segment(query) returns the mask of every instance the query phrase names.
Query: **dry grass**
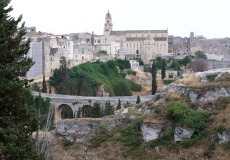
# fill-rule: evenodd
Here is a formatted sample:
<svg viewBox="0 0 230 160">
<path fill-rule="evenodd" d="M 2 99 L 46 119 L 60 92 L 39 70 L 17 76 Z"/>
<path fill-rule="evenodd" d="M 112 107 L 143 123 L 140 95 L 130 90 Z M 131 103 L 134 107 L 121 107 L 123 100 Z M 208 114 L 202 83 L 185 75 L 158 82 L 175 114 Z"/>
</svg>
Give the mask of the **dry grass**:
<svg viewBox="0 0 230 160">
<path fill-rule="evenodd" d="M 193 86 L 200 85 L 201 84 L 201 80 L 200 77 L 197 77 L 193 75 L 194 76 L 184 77 L 186 78 L 176 80 L 175 83 L 180 83 L 184 84 L 188 86 Z"/>
</svg>

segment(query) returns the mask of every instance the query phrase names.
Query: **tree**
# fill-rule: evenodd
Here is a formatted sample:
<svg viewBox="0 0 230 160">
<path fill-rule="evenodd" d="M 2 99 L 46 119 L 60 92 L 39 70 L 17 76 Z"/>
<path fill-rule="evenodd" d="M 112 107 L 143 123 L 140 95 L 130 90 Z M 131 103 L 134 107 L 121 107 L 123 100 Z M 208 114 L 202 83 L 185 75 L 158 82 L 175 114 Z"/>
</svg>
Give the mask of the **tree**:
<svg viewBox="0 0 230 160">
<path fill-rule="evenodd" d="M 89 117 L 93 118 L 97 118 L 101 117 L 101 106 L 100 102 L 96 102 L 93 104 L 91 116 Z"/>
<path fill-rule="evenodd" d="M 162 63 L 161 68 L 162 66 L 161 71 L 161 79 L 164 79 L 166 76 L 166 71 L 165 67 L 166 63 L 165 64 L 165 59 L 162 59 Z"/>
<path fill-rule="evenodd" d="M 152 69 L 151 71 L 152 75 L 152 95 L 156 95 L 155 94 L 157 90 L 157 86 L 156 77 L 156 73 L 155 60 L 153 60 Z"/>
<path fill-rule="evenodd" d="M 43 83 L 42 87 L 43 85 L 42 91 L 43 93 L 47 93 L 47 88 L 45 79 L 45 75 L 43 73 L 43 81 L 42 85 Z"/>
<path fill-rule="evenodd" d="M 140 102 L 140 96 L 138 95 L 136 103 L 137 104 L 141 103 Z"/>
<path fill-rule="evenodd" d="M 161 69 L 162 67 L 162 58 L 160 57 L 156 57 L 155 64 L 155 65 L 157 69 Z"/>
<path fill-rule="evenodd" d="M 52 89 L 50 84 L 49 87 L 49 93 L 52 94 Z"/>
<path fill-rule="evenodd" d="M 118 102 L 118 106 L 117 104 L 116 110 L 120 110 L 121 108 L 121 102 L 119 98 Z"/>
<path fill-rule="evenodd" d="M 40 86 L 39 88 L 38 83 L 33 83 L 31 87 L 31 90 L 34 91 L 40 92 Z"/>
<path fill-rule="evenodd" d="M 178 61 L 179 60 L 174 59 L 173 58 L 172 63 L 170 67 L 170 68 L 174 68 L 173 69 L 178 71 L 179 69 L 180 71 L 180 65 Z"/>
<path fill-rule="evenodd" d="M 207 59 L 207 58 L 206 54 L 202 51 L 199 50 L 195 52 L 195 58 L 203 59 Z"/>
<path fill-rule="evenodd" d="M 42 156 L 36 152 L 35 142 L 32 137 L 32 133 L 37 130 L 38 126 L 38 120 L 36 114 L 36 108 L 34 107 L 34 103 L 28 84 L 30 81 L 24 78 L 29 69 L 33 64 L 32 59 L 27 56 L 29 50 L 30 40 L 26 40 L 28 41 L 22 43 L 23 37 L 26 33 L 23 22 L 18 29 L 18 24 L 22 21 L 22 16 L 16 19 L 10 16 L 9 12 L 13 11 L 12 7 L 8 7 L 10 0 L 4 0 L 0 2 L 0 58 L 0 69 L 1 73 L 0 80 L 0 138 L 0 145 L 1 157 L 8 160 L 21 159 L 34 159 L 32 160 L 42 159 Z"/>
<path fill-rule="evenodd" d="M 109 101 L 108 100 L 105 104 L 105 108 L 104 113 L 105 116 L 112 115 L 114 114 L 113 109 Z"/>
</svg>

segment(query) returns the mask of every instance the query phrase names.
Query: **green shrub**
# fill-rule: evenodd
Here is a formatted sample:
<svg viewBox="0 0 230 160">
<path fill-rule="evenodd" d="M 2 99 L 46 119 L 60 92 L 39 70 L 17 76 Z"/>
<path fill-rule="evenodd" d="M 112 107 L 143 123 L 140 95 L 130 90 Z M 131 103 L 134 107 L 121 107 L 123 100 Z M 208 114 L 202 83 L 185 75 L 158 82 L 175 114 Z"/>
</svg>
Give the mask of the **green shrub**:
<svg viewBox="0 0 230 160">
<path fill-rule="evenodd" d="M 222 133 L 225 131 L 225 128 L 223 124 L 221 124 L 217 127 L 216 131 L 217 129 L 217 132 Z"/>
<path fill-rule="evenodd" d="M 96 135 L 90 139 L 90 141 L 93 147 L 97 147 L 100 146 L 101 143 L 106 141 L 110 139 L 111 137 L 112 136 L 108 133 L 98 133 L 100 134 Z"/>
<path fill-rule="evenodd" d="M 181 141 L 180 144 L 183 148 L 189 148 L 190 147 L 190 143 L 189 139 L 185 139 Z"/>
<path fill-rule="evenodd" d="M 66 146 L 74 145 L 72 144 L 74 143 L 69 140 L 65 138 L 62 140 L 63 146 L 67 147 Z"/>
<path fill-rule="evenodd" d="M 211 158 L 212 157 L 214 153 L 213 152 L 215 149 L 215 143 L 214 142 L 210 142 L 207 150 L 205 150 L 204 155 L 204 157 Z"/>
<path fill-rule="evenodd" d="M 173 74 L 169 74 L 169 78 L 173 78 Z"/>
<path fill-rule="evenodd" d="M 99 127 L 100 133 L 105 134 L 103 133 L 108 133 L 108 130 L 106 124 L 103 123 L 99 125 Z"/>
<path fill-rule="evenodd" d="M 214 73 L 212 74 L 208 74 L 207 73 L 206 78 L 211 82 L 215 81 L 215 79 L 218 74 Z"/>
<path fill-rule="evenodd" d="M 131 75 L 129 74 L 133 75 L 136 75 L 136 71 L 128 70 L 127 69 L 127 74 Z"/>
<path fill-rule="evenodd" d="M 172 83 L 175 82 L 175 79 L 167 79 L 163 80 L 164 84 L 166 84 L 167 85 Z"/>
<path fill-rule="evenodd" d="M 101 50 L 96 53 L 104 54 L 107 54 L 107 51 L 105 50 Z"/>
<path fill-rule="evenodd" d="M 177 121 L 179 121 L 183 115 L 186 115 L 184 114 L 188 111 L 188 107 L 186 103 L 180 101 L 176 101 L 176 102 L 171 103 L 167 110 L 167 114 L 171 117 L 175 119 Z"/>
<path fill-rule="evenodd" d="M 127 108 L 132 107 L 132 104 L 128 102 L 127 101 L 124 105 L 124 108 Z"/>
<path fill-rule="evenodd" d="M 194 137 L 201 137 L 206 135 L 207 134 L 207 130 L 208 124 L 210 121 L 208 113 L 204 111 L 198 110 L 198 111 L 190 109 L 188 109 L 187 105 L 183 102 L 177 101 L 170 104 L 170 105 L 167 110 L 167 113 L 170 117 L 174 119 L 176 123 L 178 123 L 183 126 L 186 126 L 190 128 L 194 129 Z"/>
</svg>

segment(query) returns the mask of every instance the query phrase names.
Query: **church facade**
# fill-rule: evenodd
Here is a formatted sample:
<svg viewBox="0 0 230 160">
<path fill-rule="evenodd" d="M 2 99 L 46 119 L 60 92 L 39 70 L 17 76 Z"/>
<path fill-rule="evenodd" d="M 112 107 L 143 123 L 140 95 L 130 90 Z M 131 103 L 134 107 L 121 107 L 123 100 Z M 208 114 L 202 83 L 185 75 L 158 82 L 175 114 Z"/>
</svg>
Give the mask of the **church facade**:
<svg viewBox="0 0 230 160">
<path fill-rule="evenodd" d="M 112 17 L 109 11 L 108 12 L 105 17 L 104 30 L 104 34 L 100 36 L 95 35 L 94 40 L 94 45 L 102 45 L 102 48 L 106 49 L 108 54 L 116 55 L 118 59 L 120 55 L 124 54 L 128 57 L 129 55 L 133 55 L 133 57 L 140 58 L 144 61 L 145 64 L 149 64 L 152 59 L 157 58 L 155 57 L 159 54 L 165 53 L 168 53 L 168 30 L 134 30 L 114 31 L 113 28 Z M 111 53 L 112 49 L 113 51 L 115 50 L 115 52 Z M 117 47 L 114 49 L 113 46 Z"/>
</svg>

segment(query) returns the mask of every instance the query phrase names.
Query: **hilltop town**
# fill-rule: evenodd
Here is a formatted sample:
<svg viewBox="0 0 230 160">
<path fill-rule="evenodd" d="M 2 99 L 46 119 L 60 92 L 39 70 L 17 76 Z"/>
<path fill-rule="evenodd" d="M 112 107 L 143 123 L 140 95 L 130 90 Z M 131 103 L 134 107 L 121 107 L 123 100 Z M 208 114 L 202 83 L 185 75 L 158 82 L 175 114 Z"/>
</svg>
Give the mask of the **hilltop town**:
<svg viewBox="0 0 230 160">
<path fill-rule="evenodd" d="M 131 60 L 131 65 L 133 70 L 143 70 L 135 60 L 142 59 L 145 65 L 150 65 L 152 59 L 157 57 L 181 59 L 188 55 L 194 55 L 195 52 L 199 50 L 206 54 L 207 58 L 208 69 L 213 69 L 230 67 L 230 38 L 225 38 L 207 39 L 203 36 L 199 35 L 195 36 L 194 32 L 190 33 L 189 37 L 179 37 L 172 35 L 168 35 L 168 29 L 158 30 L 127 30 L 119 31 L 113 30 L 112 14 L 108 11 L 105 16 L 104 30 L 103 35 L 98 35 L 93 32 L 91 33 L 85 32 L 57 35 L 36 30 L 36 27 L 26 27 L 27 34 L 23 37 L 25 42 L 28 38 L 32 39 L 30 46 L 29 56 L 32 57 L 35 62 L 34 66 L 29 71 L 27 74 L 27 78 L 39 79 L 44 75 L 48 77 L 53 74 L 54 69 L 59 68 L 60 64 L 60 58 L 64 56 L 66 59 L 69 68 L 78 65 L 82 63 L 96 61 L 96 60 L 105 61 L 113 59 L 124 59 Z"/>
<path fill-rule="evenodd" d="M 105 14 L 103 28 L 103 36 L 96 33 L 81 32 L 57 35 L 40 31 L 35 27 L 26 27 L 21 23 L 22 17 L 14 18 L 9 14 L 13 9 L 10 5 L 10 0 L 0 1 L 0 52 L 1 56 L 0 69 L 0 159 L 5 160 L 23 159 L 44 160 L 55 159 L 82 160 L 96 159 L 115 160 L 121 159 L 130 160 L 166 160 L 179 159 L 214 160 L 218 159 L 225 160 L 230 158 L 230 109 L 230 38 L 207 39 L 203 36 L 191 32 L 188 37 L 178 37 L 170 34 L 168 29 L 156 30 L 152 28 L 143 30 L 114 30 L 112 15 L 109 11 Z"/>
</svg>

